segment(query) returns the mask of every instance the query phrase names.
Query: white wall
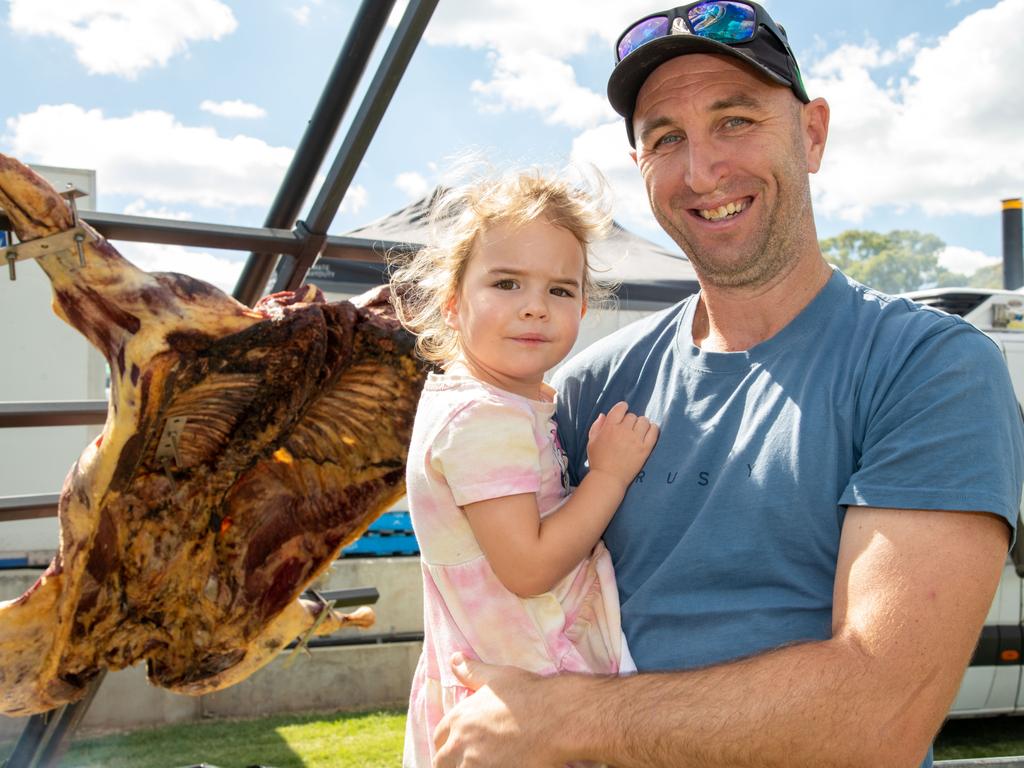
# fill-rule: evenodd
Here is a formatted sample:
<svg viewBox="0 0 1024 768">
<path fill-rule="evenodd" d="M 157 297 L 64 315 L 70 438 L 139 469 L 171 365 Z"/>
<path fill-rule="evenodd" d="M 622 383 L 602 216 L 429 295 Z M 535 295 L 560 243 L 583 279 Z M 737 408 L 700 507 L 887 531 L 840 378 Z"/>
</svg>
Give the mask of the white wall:
<svg viewBox="0 0 1024 768">
<path fill-rule="evenodd" d="M 106 362 L 78 332 L 53 315 L 49 281 L 35 262 L 18 262 L 16 281 L 10 281 L 5 267 L 0 274 L 0 385 L 0 402 L 104 399 L 106 384 Z M 70 467 L 85 445 L 99 433 L 100 427 L 0 428 L 0 497 L 58 492 Z M 53 518 L 0 524 L 0 558 L 5 553 L 57 549 L 57 521 Z M 69 180 L 89 195 L 78 200 L 80 210 L 95 210 L 95 173 L 91 171 L 35 166 L 58 190 L 63 190 Z"/>
</svg>

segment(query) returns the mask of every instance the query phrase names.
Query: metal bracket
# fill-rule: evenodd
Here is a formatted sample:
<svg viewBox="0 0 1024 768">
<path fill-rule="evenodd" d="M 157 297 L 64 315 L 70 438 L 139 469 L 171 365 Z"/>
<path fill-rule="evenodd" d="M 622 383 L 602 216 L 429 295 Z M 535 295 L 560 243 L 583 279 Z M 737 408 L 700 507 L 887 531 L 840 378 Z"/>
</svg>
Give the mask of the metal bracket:
<svg viewBox="0 0 1024 768">
<path fill-rule="evenodd" d="M 312 589 L 307 589 L 302 593 L 302 597 L 319 602 L 323 607 L 313 624 L 309 628 L 296 642 L 290 653 L 282 664 L 282 668 L 287 669 L 295 662 L 297 655 L 301 652 L 311 655 L 307 647 L 308 643 L 315 635 L 316 631 L 329 614 L 332 609 L 340 607 L 350 607 L 376 603 L 379 598 L 378 590 L 372 588 L 363 588 L 345 589 L 322 592 Z"/>
<path fill-rule="evenodd" d="M 88 240 L 95 242 L 99 240 L 99 235 L 84 226 L 79 217 L 76 200 L 89 194 L 69 183 L 66 190 L 58 194 L 67 201 L 72 215 L 72 228 L 52 235 L 13 245 L 8 234 L 5 256 L 8 266 L 10 281 L 16 280 L 16 270 L 15 265 L 17 261 L 39 258 L 45 255 L 74 250 L 78 253 L 80 266 L 85 267 L 85 258 L 83 244 Z"/>
<path fill-rule="evenodd" d="M 180 468 L 182 464 L 178 451 L 179 441 L 188 421 L 188 417 L 181 416 L 168 418 L 158 442 L 156 450 L 156 458 L 162 463 L 173 460 L 174 464 Z"/>
<path fill-rule="evenodd" d="M 16 280 L 15 262 L 38 258 L 47 255 L 78 250 L 80 258 L 80 264 L 84 266 L 84 252 L 81 245 L 87 240 L 95 242 L 100 238 L 97 234 L 87 229 L 80 223 L 73 228 L 51 235 L 6 247 L 5 256 L 9 270 L 9 279 Z"/>
<path fill-rule="evenodd" d="M 319 591 L 310 589 L 305 594 L 310 596 L 321 604 L 322 608 L 316 619 L 306 632 L 301 636 L 293 649 L 282 665 L 283 670 L 289 668 L 295 661 L 299 652 L 304 652 L 309 655 L 307 647 L 308 641 L 314 636 L 316 631 L 330 614 L 333 608 L 333 601 L 328 601 Z"/>
</svg>

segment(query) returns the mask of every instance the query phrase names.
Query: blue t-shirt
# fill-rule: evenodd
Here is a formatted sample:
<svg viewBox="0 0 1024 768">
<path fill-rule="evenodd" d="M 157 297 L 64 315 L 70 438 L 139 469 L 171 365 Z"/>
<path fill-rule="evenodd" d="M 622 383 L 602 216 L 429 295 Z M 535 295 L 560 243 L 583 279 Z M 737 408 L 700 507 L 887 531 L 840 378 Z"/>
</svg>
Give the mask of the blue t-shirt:
<svg viewBox="0 0 1024 768">
<path fill-rule="evenodd" d="M 587 431 L 597 415 L 620 400 L 661 426 L 660 440 L 603 536 L 614 560 L 628 645 L 641 671 L 688 668 L 722 662 L 796 642 L 828 639 L 831 635 L 833 582 L 846 506 L 987 511 L 1017 523 L 1024 462 L 1021 416 L 999 348 L 963 319 L 872 291 L 835 270 L 820 294 L 777 335 L 745 352 L 713 353 L 694 347 L 690 330 L 697 296 L 618 331 L 570 360 L 557 374 L 559 435 L 570 458 L 570 476 L 575 484 L 586 474 Z"/>
</svg>

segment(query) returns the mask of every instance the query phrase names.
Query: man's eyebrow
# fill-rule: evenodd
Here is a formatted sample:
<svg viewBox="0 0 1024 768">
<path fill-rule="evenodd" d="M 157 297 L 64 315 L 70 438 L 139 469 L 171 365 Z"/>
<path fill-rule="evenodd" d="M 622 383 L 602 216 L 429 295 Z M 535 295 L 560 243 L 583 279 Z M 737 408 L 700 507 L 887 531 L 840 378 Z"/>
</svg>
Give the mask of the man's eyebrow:
<svg viewBox="0 0 1024 768">
<path fill-rule="evenodd" d="M 710 107 L 710 111 L 724 111 L 739 107 L 753 109 L 759 109 L 763 106 L 762 102 L 754 97 L 747 94 L 738 94 L 718 100 L 712 103 Z"/>
<path fill-rule="evenodd" d="M 637 138 L 641 140 L 650 132 L 669 125 L 673 124 L 671 119 L 666 116 L 661 116 L 642 122 L 637 133 Z"/>
</svg>

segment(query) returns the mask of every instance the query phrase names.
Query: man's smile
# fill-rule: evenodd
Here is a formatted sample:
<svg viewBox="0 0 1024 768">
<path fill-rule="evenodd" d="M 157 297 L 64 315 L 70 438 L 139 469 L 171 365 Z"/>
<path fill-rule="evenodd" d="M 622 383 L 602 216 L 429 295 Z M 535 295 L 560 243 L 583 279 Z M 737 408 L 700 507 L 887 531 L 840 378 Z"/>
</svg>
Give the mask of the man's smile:
<svg viewBox="0 0 1024 768">
<path fill-rule="evenodd" d="M 692 212 L 708 221 L 721 221 L 735 216 L 745 210 L 752 203 L 752 198 L 748 197 L 744 197 L 736 200 L 729 201 L 712 207 L 691 209 Z"/>
</svg>

